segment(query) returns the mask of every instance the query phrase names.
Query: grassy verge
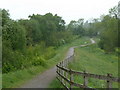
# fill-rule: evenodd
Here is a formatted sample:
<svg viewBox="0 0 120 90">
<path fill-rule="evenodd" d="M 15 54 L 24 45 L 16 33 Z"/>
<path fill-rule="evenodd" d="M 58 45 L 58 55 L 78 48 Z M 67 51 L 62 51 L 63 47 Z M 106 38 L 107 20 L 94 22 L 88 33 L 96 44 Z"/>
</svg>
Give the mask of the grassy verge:
<svg viewBox="0 0 120 90">
<path fill-rule="evenodd" d="M 81 44 L 83 44 L 85 40 L 89 40 L 90 39 L 83 37 L 85 38 L 83 38 L 76 40 L 69 44 L 66 44 L 60 47 L 56 50 L 57 54 L 52 58 L 48 60 L 47 61 L 45 66 L 34 66 L 30 68 L 22 70 L 19 70 L 15 72 L 11 72 L 7 74 L 3 74 L 2 76 L 3 86 L 1 87 L 6 88 L 12 88 L 19 87 L 23 84 L 37 75 L 52 67 L 57 64 L 60 60 L 63 60 L 69 48 L 69 47 Z"/>
<path fill-rule="evenodd" d="M 70 47 L 75 46 L 83 45 L 84 44 L 91 43 L 90 38 L 86 37 L 84 37 L 79 39 L 78 39 L 71 43 L 70 46 Z M 55 79 L 55 81 L 54 79 L 52 83 L 51 81 L 51 85 L 50 83 L 49 88 L 62 88 L 63 86 L 62 87 L 59 81 Z"/>
<path fill-rule="evenodd" d="M 57 50 L 57 52 L 56 56 L 51 59 L 47 61 L 45 66 L 34 66 L 30 68 L 22 70 L 19 70 L 15 72 L 11 72 L 7 74 L 3 74 L 2 80 L 3 82 L 3 88 L 13 88 L 18 87 L 23 84 L 27 81 L 32 78 L 38 74 L 39 74 L 55 65 L 56 63 L 62 59 L 64 58 L 62 56 L 66 54 L 64 53 L 66 53 L 68 49 L 68 45 L 66 45 L 61 47 Z"/>
<path fill-rule="evenodd" d="M 80 48 L 76 48 L 75 51 L 75 55 L 76 55 L 74 63 L 71 63 L 69 67 L 75 70 L 79 71 L 83 71 L 85 70 L 90 73 L 103 75 L 107 75 L 107 73 L 111 73 L 114 77 L 118 77 L 118 57 L 112 54 L 105 54 L 104 51 L 100 50 L 102 49 L 97 48 L 97 46 L 95 45 L 91 45 L 91 46 Z M 101 88 L 101 87 L 106 88 L 106 81 L 94 79 L 90 78 L 89 80 L 89 84 L 88 84 L 90 87 Z M 76 77 L 75 80 L 77 82 L 83 83 L 83 81 L 82 76 L 79 80 L 78 77 Z M 119 86 L 115 83 L 114 82 L 113 87 L 117 88 Z"/>
<path fill-rule="evenodd" d="M 72 70 L 83 71 L 85 70 L 90 73 L 103 75 L 107 75 L 107 73 L 111 73 L 114 77 L 118 77 L 118 56 L 114 54 L 110 53 L 112 54 L 105 54 L 104 51 L 99 48 L 98 47 L 96 44 L 89 46 L 80 48 L 76 48 L 75 51 L 75 60 L 71 63 L 69 64 L 69 68 L 74 69 Z M 102 88 L 100 87 L 105 88 L 106 86 L 106 82 L 102 80 L 99 80 L 91 78 L 89 80 L 88 86 L 98 88 Z M 84 84 L 83 83 L 83 77 L 78 76 L 74 76 L 76 77 L 74 78 L 75 82 L 80 83 Z M 53 82 L 52 82 L 50 87 L 53 88 L 58 88 L 58 86 L 59 85 L 61 85 L 59 82 L 54 80 Z M 117 83 L 113 83 L 113 86 L 114 88 L 118 88 L 118 84 Z M 57 85 L 55 84 L 59 84 Z"/>
<path fill-rule="evenodd" d="M 2 86 L 2 73 L 0 71 L 0 90 L 1 90 Z"/>
</svg>

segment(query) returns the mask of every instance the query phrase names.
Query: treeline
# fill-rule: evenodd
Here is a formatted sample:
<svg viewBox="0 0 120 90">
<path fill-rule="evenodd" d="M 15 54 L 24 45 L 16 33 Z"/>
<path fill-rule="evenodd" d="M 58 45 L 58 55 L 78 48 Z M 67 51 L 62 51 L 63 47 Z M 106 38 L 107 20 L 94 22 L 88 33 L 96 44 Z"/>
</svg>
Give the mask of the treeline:
<svg viewBox="0 0 120 90">
<path fill-rule="evenodd" d="M 118 39 L 119 38 L 120 30 L 120 18 L 118 18 L 118 7 L 116 6 L 110 9 L 109 10 L 109 14 L 101 16 L 99 19 L 95 19 L 94 22 L 93 24 L 92 22 L 93 28 L 92 30 L 95 32 L 92 34 L 99 36 L 100 40 L 99 43 L 99 47 L 105 51 L 107 53 L 116 52 L 120 54 L 120 43 Z"/>
<path fill-rule="evenodd" d="M 13 20 L 10 17 L 8 11 L 7 12 L 4 8 L 2 11 L 1 9 L 2 15 L 2 39 L 3 49 L 2 53 L 3 59 L 2 63 L 3 67 L 3 73 L 6 73 L 11 71 L 15 71 L 15 70 L 27 68 L 33 65 L 36 66 L 36 65 L 40 65 L 44 66 L 48 59 L 52 58 L 56 54 L 55 49 L 62 45 L 66 43 L 69 43 L 73 38 L 72 39 L 72 34 L 71 32 L 66 30 L 65 27 L 65 22 L 61 17 L 56 14 L 56 15 L 51 14 L 53 13 L 48 13 L 44 15 L 38 15 L 40 14 L 34 15 L 29 16 L 29 19 Z"/>
<path fill-rule="evenodd" d="M 120 49 L 120 43 L 118 39 L 119 38 L 118 36 L 120 33 L 120 18 L 118 18 L 118 7 L 116 6 L 110 9 L 109 10 L 109 14 L 105 15 L 103 15 L 99 18 L 94 18 L 96 19 L 89 20 L 85 22 L 84 23 L 84 19 L 79 19 L 78 21 L 74 21 L 74 20 L 70 22 L 70 24 L 68 26 L 68 30 L 71 30 L 73 33 L 74 34 L 81 36 L 97 37 L 100 38 L 99 44 L 98 44 L 100 48 L 104 50 L 107 53 L 115 52 L 120 53 L 119 47 Z"/>
<path fill-rule="evenodd" d="M 72 41 L 75 37 L 79 38 L 85 36 L 92 37 L 96 37 L 100 38 L 99 45 L 100 48 L 105 50 L 106 53 L 115 52 L 119 52 L 120 42 L 118 42 L 118 35 L 120 32 L 120 28 L 118 28 L 120 24 L 120 20 L 117 15 L 118 10 L 117 7 L 113 7 L 115 8 L 110 9 L 108 15 L 101 16 L 100 18 L 86 21 L 86 23 L 82 18 L 77 21 L 73 20 L 67 25 L 65 25 L 65 21 L 59 16 L 57 14 L 53 15 L 52 13 L 48 13 L 44 15 L 37 14 L 37 15 L 32 14 L 34 15 L 29 16 L 29 19 L 12 20 L 10 17 L 9 12 L 4 9 L 0 9 L 0 14 L 2 17 L 2 26 L 0 26 L 1 29 L 2 27 L 2 58 L 2 64 L 3 68 L 2 69 L 3 73 L 7 73 L 11 71 L 15 71 L 19 69 L 30 68 L 28 67 L 40 65 L 44 66 L 47 62 L 47 60 L 55 56 L 56 54 L 56 49 L 61 46 Z"/>
</svg>

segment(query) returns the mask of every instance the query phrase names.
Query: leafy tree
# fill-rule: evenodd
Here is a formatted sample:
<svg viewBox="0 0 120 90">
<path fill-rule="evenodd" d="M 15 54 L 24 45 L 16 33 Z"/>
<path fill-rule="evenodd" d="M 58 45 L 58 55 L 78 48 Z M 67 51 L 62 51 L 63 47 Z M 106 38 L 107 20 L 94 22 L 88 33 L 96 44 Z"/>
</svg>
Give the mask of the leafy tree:
<svg viewBox="0 0 120 90">
<path fill-rule="evenodd" d="M 7 24 L 8 21 L 10 20 L 8 11 L 4 9 L 2 9 L 2 25 L 3 27 L 6 23 Z"/>
<path fill-rule="evenodd" d="M 110 52 L 115 51 L 115 48 L 118 47 L 118 19 L 110 16 L 108 15 L 106 15 L 103 19 L 101 23 L 102 23 L 103 27 L 103 29 L 101 35 L 101 39 L 99 44 L 101 48 L 105 50 L 106 52 Z"/>
<path fill-rule="evenodd" d="M 118 8 L 119 7 L 115 6 L 109 10 L 109 12 L 110 16 L 115 17 L 117 20 L 118 16 Z"/>
<path fill-rule="evenodd" d="M 84 36 L 85 31 L 83 26 L 84 20 L 85 19 L 80 19 L 77 21 L 72 20 L 69 24 L 67 29 L 73 32 L 74 35 Z"/>
</svg>

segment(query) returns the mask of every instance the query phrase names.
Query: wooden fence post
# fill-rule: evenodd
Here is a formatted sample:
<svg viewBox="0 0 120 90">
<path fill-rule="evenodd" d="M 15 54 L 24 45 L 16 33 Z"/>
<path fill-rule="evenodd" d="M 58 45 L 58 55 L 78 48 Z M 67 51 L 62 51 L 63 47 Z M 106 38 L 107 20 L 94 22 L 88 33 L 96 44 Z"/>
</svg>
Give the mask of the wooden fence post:
<svg viewBox="0 0 120 90">
<path fill-rule="evenodd" d="M 72 90 L 72 83 L 71 82 L 73 82 L 73 75 L 71 71 L 71 68 L 70 70 L 70 90 Z"/>
<path fill-rule="evenodd" d="M 68 78 L 68 74 L 69 73 L 65 72 L 65 78 Z M 67 82 L 65 80 L 65 85 L 67 85 Z"/>
<path fill-rule="evenodd" d="M 61 68 L 61 75 L 63 75 L 63 70 Z M 61 60 L 61 67 L 63 67 L 62 62 Z M 63 79 L 62 78 L 61 76 L 61 83 Z"/>
<path fill-rule="evenodd" d="M 58 68 L 58 73 L 60 73 L 60 68 Z M 60 66 L 60 63 L 58 63 L 58 66 Z M 60 80 L 59 74 L 58 77 Z"/>
<path fill-rule="evenodd" d="M 113 74 L 107 74 L 107 75 L 109 79 L 108 81 L 107 79 L 107 87 L 108 89 L 112 88 L 112 81 L 110 79 L 112 75 Z"/>
<path fill-rule="evenodd" d="M 88 77 L 86 77 L 86 73 L 87 74 L 85 70 L 84 73 L 84 86 L 87 86 L 88 84 Z"/>
<path fill-rule="evenodd" d="M 59 72 L 61 74 L 62 74 L 62 70 L 63 69 L 59 68 L 60 69 Z M 60 67 L 62 66 L 62 62 L 60 62 Z M 60 77 L 61 83 L 62 81 L 62 77 Z"/>
<path fill-rule="evenodd" d="M 66 59 L 67 63 L 66 67 L 68 67 L 68 58 Z"/>
<path fill-rule="evenodd" d="M 64 60 L 64 67 L 66 67 L 66 60 Z"/>
<path fill-rule="evenodd" d="M 64 61 L 62 61 L 62 67 L 64 67 Z M 64 70 L 62 70 L 62 74 L 64 77 Z M 64 83 L 64 79 L 62 79 L 63 84 Z"/>
<path fill-rule="evenodd" d="M 57 66 L 57 72 L 59 72 L 59 68 Z M 58 73 L 56 76 L 59 78 L 59 77 Z M 60 63 L 56 64 L 59 65 L 59 64 Z"/>
</svg>

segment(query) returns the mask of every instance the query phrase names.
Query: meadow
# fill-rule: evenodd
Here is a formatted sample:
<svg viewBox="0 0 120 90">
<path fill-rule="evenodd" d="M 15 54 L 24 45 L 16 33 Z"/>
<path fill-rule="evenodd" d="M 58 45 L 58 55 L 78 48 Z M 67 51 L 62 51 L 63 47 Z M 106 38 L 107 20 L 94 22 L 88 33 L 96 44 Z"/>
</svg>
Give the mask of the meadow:
<svg viewBox="0 0 120 90">
<path fill-rule="evenodd" d="M 117 53 L 113 53 L 107 54 L 103 50 L 98 47 L 97 43 L 86 47 L 83 47 L 75 48 L 75 56 L 74 61 L 70 63 L 68 68 L 70 68 L 74 70 L 83 72 L 85 69 L 85 71 L 93 74 L 106 75 L 109 73 L 113 75 L 111 76 L 118 77 L 118 57 Z M 99 80 L 91 78 L 87 80 L 89 81 L 88 86 L 96 88 L 106 88 L 106 82 L 102 80 Z M 58 88 L 63 87 L 56 78 L 51 84 L 50 87 L 53 88 Z M 74 80 L 75 82 L 83 84 L 83 77 L 79 76 L 74 76 Z M 118 88 L 118 84 L 117 83 L 113 83 L 113 88 Z M 98 41 L 100 40 L 96 39 L 94 40 Z"/>
<path fill-rule="evenodd" d="M 66 45 L 61 46 L 57 49 L 54 49 L 54 51 L 56 54 L 49 59 L 47 61 L 46 59 L 43 65 L 39 64 L 41 65 L 32 66 L 28 68 L 26 68 L 22 70 L 17 70 L 13 72 L 6 73 L 2 75 L 2 79 L 3 83 L 2 87 L 5 88 L 14 88 L 19 87 L 23 84 L 26 83 L 26 82 L 34 77 L 39 74 L 50 68 L 52 68 L 54 66 L 60 61 L 64 59 L 68 50 L 71 46 L 75 46 L 76 44 L 76 46 L 82 44 L 84 44 L 84 41 L 87 41 L 89 43 L 90 41 L 88 37 L 85 37 L 77 39 L 70 43 L 64 44 Z M 49 51 L 48 51 L 47 55 L 53 55 L 48 53 L 53 53 Z M 38 57 L 35 58 L 34 56 L 34 60 L 38 58 Z M 38 50 L 39 52 L 40 47 Z M 43 54 L 43 55 L 47 56 L 44 54 Z"/>
</svg>

